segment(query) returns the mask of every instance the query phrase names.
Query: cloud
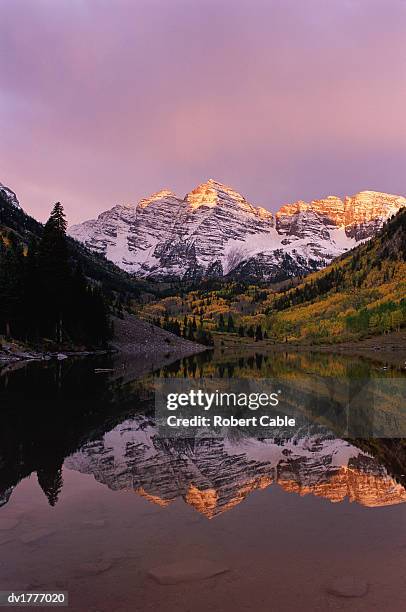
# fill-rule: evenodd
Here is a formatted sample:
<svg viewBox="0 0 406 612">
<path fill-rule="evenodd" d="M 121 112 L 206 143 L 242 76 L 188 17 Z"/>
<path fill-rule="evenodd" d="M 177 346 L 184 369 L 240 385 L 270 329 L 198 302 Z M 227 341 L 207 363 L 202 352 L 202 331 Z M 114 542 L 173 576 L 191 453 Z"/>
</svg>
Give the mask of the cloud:
<svg viewBox="0 0 406 612">
<path fill-rule="evenodd" d="M 27 210 L 44 219 L 54 199 L 63 199 L 71 222 L 82 220 L 120 201 L 134 201 L 166 185 L 182 194 L 210 176 L 232 184 L 255 202 L 271 208 L 292 199 L 317 197 L 331 192 L 350 193 L 367 187 L 405 193 L 402 167 L 404 161 L 406 77 L 404 62 L 406 42 L 403 31 L 406 13 L 402 0 L 329 2 L 322 0 L 117 0 L 38 0 L 29 4 L 23 0 L 2 0 L 0 127 L 3 141 L 0 179 L 18 192 Z"/>
</svg>

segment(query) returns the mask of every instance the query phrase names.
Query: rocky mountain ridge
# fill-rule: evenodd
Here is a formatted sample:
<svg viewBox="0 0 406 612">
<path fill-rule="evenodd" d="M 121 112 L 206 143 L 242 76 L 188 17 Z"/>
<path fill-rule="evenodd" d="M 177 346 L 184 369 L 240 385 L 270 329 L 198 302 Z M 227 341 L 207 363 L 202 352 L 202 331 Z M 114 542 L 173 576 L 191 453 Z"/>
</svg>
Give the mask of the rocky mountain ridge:
<svg viewBox="0 0 406 612">
<path fill-rule="evenodd" d="M 226 276 L 234 278 L 276 281 L 308 273 L 326 266 L 337 256 L 376 234 L 386 220 L 406 204 L 405 197 L 370 191 L 365 191 L 342 199 L 335 196 L 309 202 L 300 201 L 282 206 L 276 214 L 250 203 L 237 191 L 211 179 L 193 190 L 181 199 L 167 188 L 141 200 L 137 205 L 117 205 L 93 219 L 69 228 L 70 235 L 83 243 L 92 250 L 103 254 L 121 268 L 137 276 L 146 278 L 196 280 L 206 277 L 212 278 Z"/>
<path fill-rule="evenodd" d="M 16 195 L 12 190 L 1 183 L 0 184 L 0 198 L 1 198 L 9 204 L 15 206 L 16 208 L 20 208 L 20 204 L 18 199 Z"/>
</svg>

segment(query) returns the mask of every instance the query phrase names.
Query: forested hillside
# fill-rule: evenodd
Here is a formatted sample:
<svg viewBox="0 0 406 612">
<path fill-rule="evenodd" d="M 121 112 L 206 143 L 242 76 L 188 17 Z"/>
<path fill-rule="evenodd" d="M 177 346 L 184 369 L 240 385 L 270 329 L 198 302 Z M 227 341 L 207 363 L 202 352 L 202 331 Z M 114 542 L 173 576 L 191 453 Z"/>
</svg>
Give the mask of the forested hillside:
<svg viewBox="0 0 406 612">
<path fill-rule="evenodd" d="M 389 220 L 377 237 L 358 247 L 349 254 L 338 259 L 326 269 L 308 277 L 305 282 L 295 288 L 270 298 L 266 313 L 269 318 L 269 324 L 277 335 L 300 340 L 337 341 L 398 330 L 406 325 L 406 209 L 402 209 L 396 216 Z"/>
<path fill-rule="evenodd" d="M 93 347 L 105 346 L 111 335 L 110 312 L 118 314 L 138 298 L 142 287 L 125 273 L 103 257 L 90 252 L 82 245 L 66 235 L 66 221 L 62 206 L 58 202 L 54 207 L 47 223 L 43 225 L 25 213 L 21 208 L 10 203 L 0 194 L 0 337 L 22 341 L 38 346 Z"/>
<path fill-rule="evenodd" d="M 137 295 L 143 286 L 141 283 L 136 284 L 132 278 L 104 257 L 89 250 L 80 243 L 66 235 L 66 243 L 69 256 L 72 261 L 79 262 L 84 274 L 93 280 L 103 282 L 104 287 L 108 290 L 127 292 L 132 295 Z M 14 236 L 16 240 L 26 246 L 32 241 L 40 240 L 44 231 L 44 225 L 25 213 L 22 209 L 11 205 L 0 194 L 0 236 L 5 237 Z"/>
<path fill-rule="evenodd" d="M 278 285 L 260 286 L 237 282 L 202 284 L 200 288 L 175 296 L 170 296 L 145 306 L 143 312 L 145 317 L 170 327 L 187 336 L 190 329 L 217 333 L 238 335 L 242 342 L 269 340 L 273 342 L 314 343 L 339 342 L 401 329 L 406 325 L 406 208 L 402 210 L 388 222 L 376 237 L 336 260 L 328 267 L 303 279 L 295 279 Z"/>
<path fill-rule="evenodd" d="M 2 231 L 0 242 L 0 334 L 6 337 L 35 343 L 48 342 L 58 345 L 70 345 L 101 346 L 105 345 L 111 334 L 107 299 L 101 288 L 96 284 L 89 283 L 82 270 L 79 262 L 71 260 L 66 237 L 66 223 L 62 206 L 56 203 L 38 241 L 32 234 L 28 245 L 22 241 L 20 235 L 11 229 Z M 30 225 L 35 230 L 35 224 Z"/>
</svg>

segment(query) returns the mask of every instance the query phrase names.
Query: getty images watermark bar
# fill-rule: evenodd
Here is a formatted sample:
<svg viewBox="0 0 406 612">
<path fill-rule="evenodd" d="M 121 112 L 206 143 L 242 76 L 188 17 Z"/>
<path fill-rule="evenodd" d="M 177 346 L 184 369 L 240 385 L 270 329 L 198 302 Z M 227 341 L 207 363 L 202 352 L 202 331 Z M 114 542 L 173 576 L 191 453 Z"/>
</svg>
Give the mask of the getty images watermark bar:
<svg viewBox="0 0 406 612">
<path fill-rule="evenodd" d="M 262 438 L 289 438 L 297 434 L 313 434 L 323 427 L 341 438 L 395 438 L 406 437 L 406 378 L 345 378 L 293 376 L 290 378 L 260 379 L 203 379 L 177 378 L 159 379 L 155 381 L 155 414 L 160 436 L 164 438 L 192 438 L 198 436 L 212 437 L 239 434 Z"/>
<path fill-rule="evenodd" d="M 37 591 L 39 590 L 26 591 L 14 590 L 8 591 L 0 591 L 0 606 L 3 607 L 56 607 L 64 607 L 68 606 L 68 593 L 65 591 Z"/>
</svg>

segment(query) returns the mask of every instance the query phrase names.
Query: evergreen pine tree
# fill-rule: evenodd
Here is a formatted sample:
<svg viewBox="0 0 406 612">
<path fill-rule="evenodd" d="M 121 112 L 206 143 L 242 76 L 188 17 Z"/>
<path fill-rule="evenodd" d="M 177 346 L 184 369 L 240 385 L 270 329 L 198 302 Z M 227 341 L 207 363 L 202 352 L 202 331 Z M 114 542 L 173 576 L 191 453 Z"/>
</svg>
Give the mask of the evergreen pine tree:
<svg viewBox="0 0 406 612">
<path fill-rule="evenodd" d="M 23 324 L 23 288 L 24 258 L 21 246 L 12 233 L 8 238 L 9 246 L 5 247 L 2 245 L 0 256 L 0 321 L 1 329 L 0 333 L 4 333 L 8 337 L 12 336 L 17 337 L 21 335 Z"/>
<path fill-rule="evenodd" d="M 235 327 L 234 325 L 234 321 L 231 313 L 229 313 L 228 318 L 227 327 L 227 331 L 230 332 L 234 332 Z"/>
<path fill-rule="evenodd" d="M 258 341 L 263 339 L 262 329 L 260 325 L 257 325 L 255 332 L 255 341 Z"/>
<path fill-rule="evenodd" d="M 193 323 L 191 322 L 189 322 L 187 338 L 189 340 L 194 341 L 195 338 L 194 337 Z"/>
<path fill-rule="evenodd" d="M 62 205 L 58 202 L 54 206 L 50 216 L 44 228 L 44 232 L 39 246 L 38 269 L 41 286 L 42 305 L 41 310 L 43 330 L 51 333 L 57 342 L 61 343 L 63 339 L 64 311 L 65 311 L 70 278 L 66 237 L 66 221 Z"/>
<path fill-rule="evenodd" d="M 29 304 L 29 308 L 25 308 L 25 339 L 29 339 L 37 341 L 39 337 L 40 307 L 38 297 L 38 288 L 39 284 L 38 269 L 38 241 L 33 239 L 28 244 L 24 270 L 23 291 L 24 295 L 23 302 L 25 305 Z"/>
<path fill-rule="evenodd" d="M 53 507 L 57 501 L 63 485 L 62 472 L 62 467 L 49 469 L 49 468 L 38 469 L 37 472 L 38 483 L 44 492 L 48 500 L 49 504 Z"/>
</svg>

